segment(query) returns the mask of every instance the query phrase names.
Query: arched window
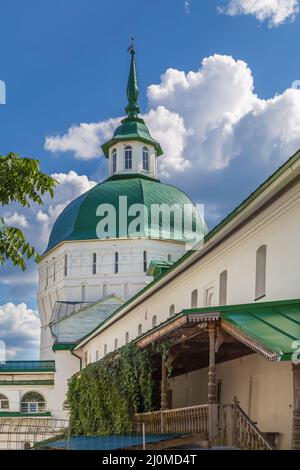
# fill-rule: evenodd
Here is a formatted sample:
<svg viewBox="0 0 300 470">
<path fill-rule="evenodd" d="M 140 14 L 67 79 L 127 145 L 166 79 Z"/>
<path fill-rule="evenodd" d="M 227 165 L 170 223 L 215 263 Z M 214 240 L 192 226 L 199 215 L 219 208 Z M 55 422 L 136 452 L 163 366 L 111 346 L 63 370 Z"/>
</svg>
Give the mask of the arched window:
<svg viewBox="0 0 300 470">
<path fill-rule="evenodd" d="M 117 350 L 118 348 L 118 339 L 116 338 L 114 342 L 114 349 Z"/>
<path fill-rule="evenodd" d="M 226 305 L 227 301 L 227 270 L 225 270 L 221 272 L 219 278 L 219 305 Z"/>
<path fill-rule="evenodd" d="M 108 295 L 108 291 L 107 284 L 103 284 L 103 297 L 106 297 Z"/>
<path fill-rule="evenodd" d="M 138 326 L 138 335 L 139 337 L 142 333 L 142 326 L 141 322 Z"/>
<path fill-rule="evenodd" d="M 255 300 L 265 296 L 266 292 L 266 258 L 267 246 L 265 245 L 261 245 L 256 252 L 256 272 L 255 295 Z"/>
<path fill-rule="evenodd" d="M 175 315 L 175 306 L 176 305 L 172 304 L 169 309 L 169 317 L 171 317 Z"/>
<path fill-rule="evenodd" d="M 117 150 L 115 149 L 113 149 L 112 154 L 112 171 L 114 174 L 117 170 Z"/>
<path fill-rule="evenodd" d="M 107 344 L 104 344 L 104 357 L 107 353 Z"/>
<path fill-rule="evenodd" d="M 192 291 L 191 296 L 191 308 L 197 308 L 198 304 L 198 290 L 196 289 Z"/>
<path fill-rule="evenodd" d="M 144 147 L 143 150 L 143 170 L 148 172 L 149 170 L 149 151 L 147 147 Z"/>
<path fill-rule="evenodd" d="M 125 170 L 129 170 L 132 169 L 132 148 L 131 146 L 127 146 L 125 147 L 124 164 L 124 168 Z"/>
<path fill-rule="evenodd" d="M 0 409 L 9 409 L 9 401 L 7 397 L 5 395 L 1 394 L 0 395 Z"/>
<path fill-rule="evenodd" d="M 45 399 L 40 393 L 32 391 L 24 394 L 21 401 L 21 412 L 24 413 L 41 413 L 45 412 Z"/>
<path fill-rule="evenodd" d="M 53 262 L 53 284 L 56 280 L 56 262 L 54 257 L 52 258 Z"/>
<path fill-rule="evenodd" d="M 96 350 L 96 361 L 100 360 L 99 359 L 99 352 L 100 351 Z"/>
<path fill-rule="evenodd" d="M 170 254 L 168 254 L 168 261 L 171 262 L 172 260 L 172 255 Z"/>
<path fill-rule="evenodd" d="M 157 317 L 155 314 L 152 318 L 152 326 L 153 328 L 157 326 Z"/>
<path fill-rule="evenodd" d="M 129 332 L 126 332 L 125 337 L 125 344 L 128 344 L 129 342 Z"/>
</svg>

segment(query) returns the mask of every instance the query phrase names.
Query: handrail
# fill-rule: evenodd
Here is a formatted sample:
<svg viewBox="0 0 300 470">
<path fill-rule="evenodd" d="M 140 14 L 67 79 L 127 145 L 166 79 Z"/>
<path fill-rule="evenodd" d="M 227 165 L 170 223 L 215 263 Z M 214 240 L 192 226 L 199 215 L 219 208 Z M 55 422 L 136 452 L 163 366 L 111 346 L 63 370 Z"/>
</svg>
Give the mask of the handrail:
<svg viewBox="0 0 300 470">
<path fill-rule="evenodd" d="M 245 412 L 237 402 L 236 406 L 238 413 L 240 413 L 243 417 L 247 423 L 248 425 L 253 431 L 260 439 L 268 450 L 273 450 L 273 447 L 256 425 L 251 419 Z"/>
</svg>

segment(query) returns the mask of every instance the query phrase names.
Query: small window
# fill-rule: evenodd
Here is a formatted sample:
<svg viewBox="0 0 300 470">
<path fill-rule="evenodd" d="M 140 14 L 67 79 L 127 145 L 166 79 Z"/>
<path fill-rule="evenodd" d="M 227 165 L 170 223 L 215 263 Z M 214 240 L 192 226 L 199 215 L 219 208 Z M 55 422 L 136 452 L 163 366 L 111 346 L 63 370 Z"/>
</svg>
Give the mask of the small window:
<svg viewBox="0 0 300 470">
<path fill-rule="evenodd" d="M 192 291 L 191 296 L 191 308 L 197 308 L 198 304 L 198 290 L 196 289 Z"/>
<path fill-rule="evenodd" d="M 117 350 L 118 348 L 118 339 L 116 338 L 114 342 L 114 349 Z"/>
<path fill-rule="evenodd" d="M 256 272 L 255 295 L 255 300 L 258 300 L 260 298 L 265 296 L 266 292 L 266 258 L 267 246 L 263 245 L 258 248 L 258 249 L 256 253 Z"/>
<path fill-rule="evenodd" d="M 172 255 L 170 254 L 168 254 L 168 261 L 171 262 L 172 260 Z"/>
<path fill-rule="evenodd" d="M 124 166 L 125 170 L 129 170 L 132 169 L 132 147 L 130 146 L 126 146 L 125 149 L 125 157 Z"/>
<path fill-rule="evenodd" d="M 104 357 L 107 353 L 107 344 L 104 344 Z"/>
<path fill-rule="evenodd" d="M 88 355 L 87 351 L 85 351 L 84 356 L 84 361 L 86 367 L 88 364 Z"/>
<path fill-rule="evenodd" d="M 227 301 L 227 270 L 225 270 L 221 272 L 219 278 L 219 305 L 226 305 Z"/>
<path fill-rule="evenodd" d="M 68 262 L 68 258 L 66 254 L 64 257 L 64 275 L 67 276 L 68 274 L 68 268 L 67 264 Z"/>
<path fill-rule="evenodd" d="M 114 174 L 117 170 L 117 151 L 115 148 L 112 153 L 112 171 Z"/>
<path fill-rule="evenodd" d="M 69 411 L 70 410 L 70 406 L 68 402 L 68 400 L 65 400 L 63 403 L 63 410 Z"/>
<path fill-rule="evenodd" d="M 107 284 L 103 284 L 103 297 L 106 297 L 108 295 L 108 291 Z"/>
<path fill-rule="evenodd" d="M 4 410 L 5 409 L 9 409 L 9 401 L 7 397 L 5 395 L 1 394 L 0 395 L 0 409 Z"/>
<path fill-rule="evenodd" d="M 145 251 L 143 251 L 143 268 L 144 272 L 147 272 L 148 267 L 147 264 L 147 252 Z"/>
<path fill-rule="evenodd" d="M 169 309 L 169 317 L 171 317 L 175 315 L 175 306 L 176 305 L 172 304 Z"/>
<path fill-rule="evenodd" d="M 139 337 L 142 333 L 142 326 L 141 322 L 138 326 L 138 335 Z"/>
<path fill-rule="evenodd" d="M 129 286 L 126 282 L 126 284 L 124 284 L 124 297 L 126 300 L 129 296 Z"/>
<path fill-rule="evenodd" d="M 125 337 L 125 344 L 128 344 L 129 342 L 129 332 L 126 332 Z"/>
<path fill-rule="evenodd" d="M 81 288 L 82 292 L 82 302 L 85 302 L 86 300 L 86 287 L 84 284 Z"/>
<path fill-rule="evenodd" d="M 152 326 L 153 328 L 157 326 L 157 317 L 155 314 L 152 318 Z"/>
<path fill-rule="evenodd" d="M 89 363 L 93 362 L 92 361 L 91 353 L 89 353 Z"/>
<path fill-rule="evenodd" d="M 37 413 L 45 412 L 45 400 L 43 396 L 37 392 L 28 392 L 22 397 L 21 404 L 21 412 L 24 413 L 34 414 Z"/>
<path fill-rule="evenodd" d="M 114 270 L 114 271 L 116 275 L 119 271 L 119 256 L 118 252 L 115 252 Z"/>
<path fill-rule="evenodd" d="M 93 253 L 92 271 L 93 274 L 96 274 L 97 270 L 97 254 L 95 253 Z"/>
<path fill-rule="evenodd" d="M 100 351 L 96 350 L 96 361 L 100 360 L 99 359 L 99 352 Z"/>
<path fill-rule="evenodd" d="M 147 147 L 144 147 L 143 150 L 143 170 L 149 172 L 149 151 Z"/>
<path fill-rule="evenodd" d="M 53 282 L 57 281 L 56 280 L 56 265 L 55 258 L 53 258 Z"/>
</svg>

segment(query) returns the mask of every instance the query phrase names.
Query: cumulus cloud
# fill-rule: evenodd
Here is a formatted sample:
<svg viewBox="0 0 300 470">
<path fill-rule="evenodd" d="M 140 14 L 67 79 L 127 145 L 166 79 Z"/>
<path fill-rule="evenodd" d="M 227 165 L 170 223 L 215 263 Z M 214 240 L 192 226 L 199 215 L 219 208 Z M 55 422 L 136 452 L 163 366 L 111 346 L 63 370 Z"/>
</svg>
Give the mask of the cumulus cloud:
<svg viewBox="0 0 300 470">
<path fill-rule="evenodd" d="M 28 353 L 29 351 L 33 353 L 37 351 L 39 345 L 40 331 L 40 321 L 38 317 L 38 312 L 29 308 L 25 303 L 16 304 L 12 303 L 7 303 L 0 306 L 0 340 L 4 341 L 6 348 L 6 359 L 9 360 L 13 359 L 17 356 L 21 357 L 24 352 Z"/>
<path fill-rule="evenodd" d="M 242 15 L 251 15 L 256 17 L 260 22 L 267 21 L 270 27 L 279 25 L 289 20 L 293 20 L 299 11 L 299 0 L 228 0 L 228 4 L 224 7 L 219 7 L 219 11 L 231 16 Z"/>
<path fill-rule="evenodd" d="M 20 225 L 29 242 L 34 245 L 39 252 L 43 252 L 47 245 L 48 240 L 51 228 L 56 219 L 65 207 L 68 204 L 78 196 L 92 188 L 97 182 L 89 180 L 87 176 L 83 175 L 79 175 L 73 170 L 68 173 L 56 173 L 52 175 L 58 182 L 53 200 L 47 196 L 44 199 L 44 206 L 33 205 L 29 208 L 21 208 L 22 213 L 16 212 L 13 206 L 11 212 L 6 214 L 6 221 L 12 225 Z M 31 285 L 36 287 L 37 281 L 37 266 L 32 262 L 28 262 L 28 267 L 25 275 L 15 267 L 9 264 L 1 269 L 0 283 L 10 286 L 14 289 L 22 288 L 24 284 Z"/>
</svg>

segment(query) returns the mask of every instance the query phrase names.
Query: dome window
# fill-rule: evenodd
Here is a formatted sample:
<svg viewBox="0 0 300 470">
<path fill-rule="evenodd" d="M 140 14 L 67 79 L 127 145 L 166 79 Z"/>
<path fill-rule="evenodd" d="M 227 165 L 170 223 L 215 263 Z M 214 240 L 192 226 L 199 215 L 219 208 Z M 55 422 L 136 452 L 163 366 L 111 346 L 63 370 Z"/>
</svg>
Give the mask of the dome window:
<svg viewBox="0 0 300 470">
<path fill-rule="evenodd" d="M 132 147 L 130 146 L 126 146 L 125 149 L 125 153 L 124 166 L 125 170 L 131 170 L 132 168 Z"/>
<path fill-rule="evenodd" d="M 116 173 L 117 169 L 117 150 L 115 149 L 113 149 L 112 154 L 112 172 L 115 173 Z"/>
<path fill-rule="evenodd" d="M 23 397 L 21 401 L 21 413 L 41 413 L 45 412 L 45 399 L 40 393 L 32 391 L 33 392 L 27 392 Z"/>
<path fill-rule="evenodd" d="M 143 170 L 149 172 L 149 151 L 147 147 L 144 147 L 143 150 Z"/>
</svg>

